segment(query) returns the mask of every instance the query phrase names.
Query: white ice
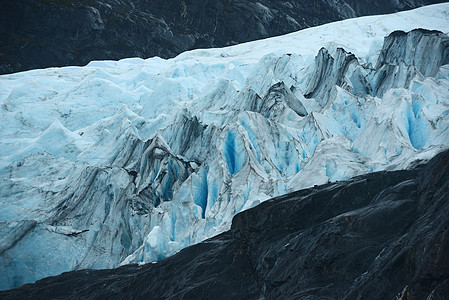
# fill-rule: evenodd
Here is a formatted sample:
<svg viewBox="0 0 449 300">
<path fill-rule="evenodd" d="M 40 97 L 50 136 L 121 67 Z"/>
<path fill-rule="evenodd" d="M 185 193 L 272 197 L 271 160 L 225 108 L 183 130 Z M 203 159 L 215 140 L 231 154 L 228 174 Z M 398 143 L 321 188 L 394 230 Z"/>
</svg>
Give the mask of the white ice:
<svg viewBox="0 0 449 300">
<path fill-rule="evenodd" d="M 85 268 L 112 268 L 120 264 L 156 261 L 228 229 L 235 214 L 283 193 L 379 170 L 408 168 L 417 160 L 426 160 L 449 146 L 449 66 L 442 66 L 435 78 L 415 77 L 409 88 L 390 89 L 380 97 L 354 95 L 340 87 L 334 87 L 331 102 L 323 108 L 313 99 L 306 99 L 303 93 L 314 67 L 314 59 L 321 47 L 326 47 L 333 56 L 339 47 L 356 55 L 360 62 L 375 65 L 385 36 L 395 30 L 434 29 L 449 33 L 449 4 L 445 3 L 390 15 L 351 19 L 304 30 L 283 36 L 243 44 L 226 48 L 188 51 L 168 60 L 157 58 L 142 59 L 134 58 L 117 61 L 94 61 L 83 67 L 50 68 L 0 76 L 0 289 L 7 289 L 48 276 L 71 270 Z M 282 99 L 271 102 L 269 110 L 257 111 L 249 104 L 259 105 L 271 86 L 283 81 L 309 113 L 301 117 Z M 156 205 L 150 201 L 157 197 L 164 199 Z"/>
</svg>

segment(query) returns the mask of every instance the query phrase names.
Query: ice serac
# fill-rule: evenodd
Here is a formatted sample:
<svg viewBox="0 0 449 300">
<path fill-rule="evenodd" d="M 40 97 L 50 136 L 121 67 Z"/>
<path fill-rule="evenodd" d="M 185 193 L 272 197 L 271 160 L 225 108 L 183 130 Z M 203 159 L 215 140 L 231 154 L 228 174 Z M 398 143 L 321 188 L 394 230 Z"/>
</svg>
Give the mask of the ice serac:
<svg viewBox="0 0 449 300">
<path fill-rule="evenodd" d="M 305 108 L 298 98 L 290 91 L 283 82 L 280 82 L 272 86 L 271 86 L 267 93 L 261 102 L 261 107 L 256 111 L 265 115 L 269 118 L 275 119 L 279 115 L 284 114 L 286 109 L 290 109 L 299 116 L 303 117 L 307 115 L 307 112 Z"/>
<path fill-rule="evenodd" d="M 162 201 L 170 201 L 173 197 L 173 191 L 178 189 L 182 182 L 184 182 L 193 171 L 192 167 L 188 161 L 179 157 L 174 156 L 171 152 L 169 147 L 161 136 L 157 135 L 150 141 L 149 145 L 136 161 L 132 161 L 126 168 L 130 170 L 136 177 L 135 181 L 137 194 L 149 199 L 153 199 L 153 204 L 156 208 Z"/>
<path fill-rule="evenodd" d="M 337 49 L 335 58 L 329 54 L 328 49 L 322 48 L 315 59 L 315 68 L 313 73 L 309 80 L 309 84 L 304 96 L 308 98 L 316 98 L 321 107 L 325 107 L 328 103 L 332 95 L 330 95 L 334 86 L 341 86 L 343 83 L 344 77 L 351 63 L 358 63 L 356 58 L 352 53 L 347 53 L 344 49 L 340 48 Z"/>
<path fill-rule="evenodd" d="M 438 31 L 431 31 L 423 29 L 416 29 L 408 33 L 401 31 L 395 31 L 385 38 L 384 45 L 380 53 L 377 64 L 377 68 L 389 64 L 397 65 L 402 62 L 409 66 L 414 66 L 423 75 L 427 77 L 431 77 L 435 76 L 442 65 L 449 63 L 449 54 L 448 50 L 449 44 L 449 37 Z"/>
<path fill-rule="evenodd" d="M 449 4 L 443 4 L 396 15 L 355 19 L 306 30 L 289 35 L 227 48 L 186 52 L 173 59 L 128 59 L 120 61 L 96 61 L 83 68 L 73 67 L 32 71 L 0 77 L 0 177 L 0 288 L 7 289 L 66 271 L 88 268 L 112 268 L 122 264 L 158 261 L 186 247 L 221 233 L 230 228 L 232 218 L 238 213 L 253 207 L 272 197 L 311 186 L 344 180 L 373 171 L 408 168 L 449 147 L 449 66 L 446 58 L 448 47 L 446 34 L 421 29 L 409 32 L 417 26 L 449 33 Z M 428 64 L 421 61 L 419 53 L 430 53 Z M 338 40 L 330 32 L 340 32 Z"/>
<path fill-rule="evenodd" d="M 440 32 L 417 29 L 407 33 L 400 31 L 395 31 L 385 38 L 384 45 L 380 53 L 376 66 L 376 71 L 372 75 L 372 80 L 373 84 L 372 89 L 375 95 L 381 96 L 388 90 L 392 88 L 408 88 L 412 80 L 417 76 L 426 77 L 434 77 L 438 72 L 441 66 L 447 64 L 449 60 L 448 46 L 449 42 L 448 37 Z"/>
</svg>

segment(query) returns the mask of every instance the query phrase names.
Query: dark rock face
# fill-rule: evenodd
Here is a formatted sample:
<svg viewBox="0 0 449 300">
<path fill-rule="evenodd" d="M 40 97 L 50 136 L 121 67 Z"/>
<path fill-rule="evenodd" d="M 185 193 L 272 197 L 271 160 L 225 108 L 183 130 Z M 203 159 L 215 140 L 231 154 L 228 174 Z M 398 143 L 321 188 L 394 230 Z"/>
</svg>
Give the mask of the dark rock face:
<svg viewBox="0 0 449 300">
<path fill-rule="evenodd" d="M 161 262 L 138 267 L 133 265 L 111 270 L 88 270 L 65 273 L 59 276 L 47 278 L 20 288 L 0 293 L 1 299 L 72 298 L 100 298 L 203 299 L 257 299 L 263 297 L 270 299 L 304 299 L 393 299 L 397 294 L 402 299 L 424 299 L 431 294 L 436 299 L 442 299 L 449 294 L 449 238 L 447 232 L 449 225 L 449 150 L 437 156 L 425 165 L 407 171 L 381 172 L 357 177 L 349 181 L 335 183 L 303 190 L 272 199 L 254 208 L 239 214 L 234 218 L 231 230 L 204 242 L 185 249 L 178 254 Z"/>
<path fill-rule="evenodd" d="M 184 51 L 197 48 L 220 47 L 262 38 L 279 35 L 305 28 L 357 16 L 394 12 L 433 3 L 446 2 L 442 0 L 384 0 L 375 2 L 364 0 L 348 0 L 335 2 L 330 0 L 298 1 L 265 0 L 237 1 L 233 0 L 203 1 L 195 0 L 191 1 L 177 0 L 170 1 L 122 0 L 33 0 L 13 1 L 1 0 L 0 25 L 0 74 L 53 66 L 83 65 L 92 60 L 117 59 L 128 57 L 140 57 L 144 58 L 155 56 L 166 58 L 172 57 Z"/>
</svg>

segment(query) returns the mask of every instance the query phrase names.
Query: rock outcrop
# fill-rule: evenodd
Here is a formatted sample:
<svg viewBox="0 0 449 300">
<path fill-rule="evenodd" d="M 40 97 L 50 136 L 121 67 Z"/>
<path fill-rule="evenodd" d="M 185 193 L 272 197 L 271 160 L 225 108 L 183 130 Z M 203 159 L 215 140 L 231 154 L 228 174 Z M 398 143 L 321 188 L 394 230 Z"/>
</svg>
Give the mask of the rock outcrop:
<svg viewBox="0 0 449 300">
<path fill-rule="evenodd" d="M 154 56 L 165 58 L 173 57 L 187 50 L 201 48 L 220 47 L 283 34 L 330 22 L 359 16 L 394 12 L 418 7 L 427 4 L 445 2 L 441 0 L 410 0 L 356 1 L 352 0 L 340 1 L 323 0 L 309 1 L 283 1 L 279 0 L 241 1 L 228 0 L 210 1 L 196 0 L 192 1 L 176 0 L 171 1 L 119 0 L 34 0 L 10 1 L 2 0 L 1 4 L 0 21 L 0 74 L 9 73 L 38 68 L 73 65 L 84 65 L 93 60 L 118 59 L 130 57 L 148 58 Z"/>
</svg>

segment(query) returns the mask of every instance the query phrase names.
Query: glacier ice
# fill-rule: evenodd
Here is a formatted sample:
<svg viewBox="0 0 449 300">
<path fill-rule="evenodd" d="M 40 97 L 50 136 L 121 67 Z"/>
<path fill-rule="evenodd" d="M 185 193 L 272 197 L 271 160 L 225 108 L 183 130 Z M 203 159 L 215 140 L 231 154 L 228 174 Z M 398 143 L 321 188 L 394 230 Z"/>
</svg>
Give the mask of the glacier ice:
<svg viewBox="0 0 449 300">
<path fill-rule="evenodd" d="M 449 146 L 449 37 L 434 30 L 449 32 L 449 4 L 441 4 L 392 15 L 359 18 L 326 25 L 283 36 L 220 49 L 194 50 L 167 61 L 159 58 L 93 62 L 85 67 L 53 68 L 0 76 L 1 121 L 0 126 L 0 289 L 7 289 L 51 275 L 83 268 L 111 268 L 121 264 L 157 261 L 187 246 L 204 240 L 228 229 L 235 214 L 282 193 L 378 170 L 407 168 L 418 160 L 428 159 Z M 418 26 L 429 30 L 413 30 Z"/>
</svg>

